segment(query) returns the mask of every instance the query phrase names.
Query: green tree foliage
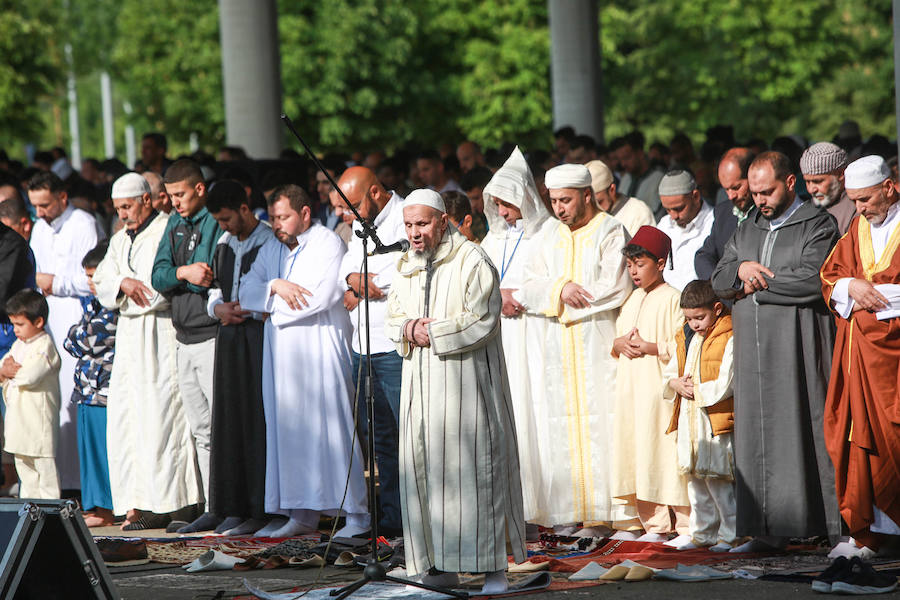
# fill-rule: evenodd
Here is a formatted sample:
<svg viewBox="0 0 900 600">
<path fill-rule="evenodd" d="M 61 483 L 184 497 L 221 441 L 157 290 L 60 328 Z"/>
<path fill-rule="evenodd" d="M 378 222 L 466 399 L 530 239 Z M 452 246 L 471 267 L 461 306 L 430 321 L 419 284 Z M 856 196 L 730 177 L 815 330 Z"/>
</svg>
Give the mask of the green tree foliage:
<svg viewBox="0 0 900 600">
<path fill-rule="evenodd" d="M 0 38 L 0 78 L 0 145 L 9 146 L 26 139 L 36 139 L 49 125 L 44 119 L 46 107 L 39 102 L 56 90 L 62 78 L 58 60 L 52 26 L 34 12 L 24 11 L 13 2 L 0 2 L 0 30 L 3 34 Z"/>
<path fill-rule="evenodd" d="M 174 143 L 176 152 L 185 150 L 190 133 L 197 133 L 202 146 L 213 149 L 224 140 L 224 114 L 220 44 L 217 5 L 210 0 L 185 2 L 180 0 L 120 0 L 119 13 L 116 20 L 112 58 L 114 78 L 119 100 L 129 100 L 135 110 L 134 121 L 139 137 L 142 132 L 153 130 L 165 132 Z"/>
<path fill-rule="evenodd" d="M 667 140 L 679 129 L 699 139 L 707 127 L 731 122 L 739 139 L 802 133 L 813 139 L 829 139 L 845 118 L 859 121 L 864 137 L 878 132 L 893 138 L 895 128 L 890 0 L 766 0 L 758 3 L 735 0 L 599 0 L 606 131 L 612 137 L 639 126 L 653 139 Z M 545 0 L 278 0 L 284 107 L 317 150 L 395 149 L 409 143 L 428 145 L 468 138 L 490 147 L 510 140 L 529 148 L 548 147 L 551 122 L 548 15 Z M 71 41 L 78 78 L 85 153 L 97 154 L 102 145 L 97 72 L 106 68 L 112 72 L 119 147 L 123 122 L 122 101 L 131 101 L 136 131 L 161 130 L 169 136 L 175 153 L 186 150 L 190 133 L 196 132 L 204 149 L 213 150 L 225 139 L 217 1 L 141 0 L 0 0 L 3 60 L 0 64 L 0 143 L 59 143 L 67 135 L 64 44 Z"/>
<path fill-rule="evenodd" d="M 817 139 L 831 138 L 842 120 L 853 117 L 865 127 L 863 132 L 893 134 L 884 127 L 893 124 L 893 83 L 889 0 L 860 3 L 853 0 L 772 0 L 750 3 L 733 0 L 692 0 L 688 2 L 658 2 L 654 0 L 619 0 L 604 3 L 600 16 L 608 131 L 613 136 L 638 126 L 653 136 L 666 138 L 679 129 L 696 134 L 715 124 L 733 123 L 738 137 L 760 136 L 769 139 L 784 133 L 803 133 Z"/>
</svg>

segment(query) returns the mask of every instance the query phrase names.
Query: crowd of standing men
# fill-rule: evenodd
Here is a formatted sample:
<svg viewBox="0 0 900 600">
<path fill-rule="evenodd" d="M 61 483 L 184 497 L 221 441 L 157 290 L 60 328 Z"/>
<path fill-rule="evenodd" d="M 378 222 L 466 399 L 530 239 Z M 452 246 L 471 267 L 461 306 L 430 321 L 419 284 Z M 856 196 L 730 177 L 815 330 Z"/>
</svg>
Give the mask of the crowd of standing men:
<svg viewBox="0 0 900 600">
<path fill-rule="evenodd" d="M 554 153 L 523 154 L 517 147 L 490 161 L 469 141 L 448 158 L 430 150 L 406 161 L 373 153 L 356 161 L 324 161 L 341 192 L 387 245 L 407 238 L 410 250 L 373 256 L 363 278 L 361 227 L 322 172 L 312 195 L 309 178 L 270 172 L 258 186 L 239 168 L 219 175 L 196 160 L 148 153 L 141 173 L 118 171 L 107 194 L 115 211 L 114 226 L 72 202 L 77 188 L 62 164 L 29 175 L 22 196 L 15 178 L 0 181 L 0 229 L 5 295 L 34 287 L 46 298 L 46 327 L 63 362 L 42 380 L 58 379 L 58 391 L 42 400 L 55 416 L 44 434 L 59 471 L 58 491 L 80 489 L 89 525 L 107 525 L 124 515 L 123 530 L 151 528 L 287 537 L 315 531 L 322 515 L 345 517 L 339 535 L 362 535 L 370 529 L 361 440 L 366 434 L 360 375 L 366 353 L 372 358 L 379 531 L 405 538 L 408 570 L 445 585 L 462 571 L 490 573 L 486 590 L 503 588 L 507 551 L 523 560 L 525 539 L 538 524 L 566 534 L 641 540 L 735 552 L 781 549 L 791 537 L 827 536 L 836 544 L 843 530 L 852 534 L 834 552 L 868 556 L 900 531 L 896 490 L 900 479 L 896 421 L 900 250 L 896 177 L 886 159 L 859 146 L 821 142 L 791 154 L 737 143 L 721 146 L 711 165 L 690 160 L 680 137 L 651 160 L 636 132 L 604 148 L 563 128 Z M 0 370 L 7 405 L 6 443 L 22 426 L 19 390 L 28 390 L 15 346 Z M 12 347 L 14 319 L 2 329 Z M 25 345 L 38 338 L 14 330 Z"/>
</svg>

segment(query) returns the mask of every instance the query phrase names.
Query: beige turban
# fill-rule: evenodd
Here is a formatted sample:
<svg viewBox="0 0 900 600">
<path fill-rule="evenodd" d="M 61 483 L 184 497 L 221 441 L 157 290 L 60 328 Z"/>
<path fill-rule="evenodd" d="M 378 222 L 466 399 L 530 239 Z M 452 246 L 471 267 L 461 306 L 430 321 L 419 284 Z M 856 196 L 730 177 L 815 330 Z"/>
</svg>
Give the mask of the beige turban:
<svg viewBox="0 0 900 600">
<path fill-rule="evenodd" d="M 607 189 L 614 181 L 612 172 L 608 166 L 601 160 L 594 160 L 589 162 L 585 165 L 588 169 L 591 176 L 591 186 L 594 194 Z"/>
</svg>

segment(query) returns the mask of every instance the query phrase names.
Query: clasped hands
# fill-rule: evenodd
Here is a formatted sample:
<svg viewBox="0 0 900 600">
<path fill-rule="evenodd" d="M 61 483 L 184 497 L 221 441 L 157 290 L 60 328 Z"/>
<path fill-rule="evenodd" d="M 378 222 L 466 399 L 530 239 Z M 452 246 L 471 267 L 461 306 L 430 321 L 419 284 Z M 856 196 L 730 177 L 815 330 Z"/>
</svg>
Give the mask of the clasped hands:
<svg viewBox="0 0 900 600">
<path fill-rule="evenodd" d="M 343 301 L 344 306 L 349 312 L 357 307 L 364 295 L 364 289 L 362 285 L 362 273 L 350 273 L 345 280 L 349 288 L 344 294 Z M 378 285 L 374 283 L 375 274 L 369 272 L 367 285 L 369 300 L 379 300 L 385 297 L 383 290 Z"/>
<path fill-rule="evenodd" d="M 277 279 L 272 281 L 270 288 L 271 294 L 279 296 L 293 310 L 301 310 L 308 306 L 308 302 L 304 296 L 312 297 L 312 293 L 303 287 L 284 279 Z"/>
<path fill-rule="evenodd" d="M 13 379 L 21 367 L 22 366 L 11 357 L 13 356 L 7 356 L 0 366 L 0 375 L 4 379 Z"/>
<path fill-rule="evenodd" d="M 739 265 L 738 272 L 738 278 L 743 284 L 743 288 L 738 291 L 737 298 L 739 299 L 747 296 L 751 294 L 768 288 L 768 282 L 766 278 L 774 278 L 775 276 L 771 270 L 759 263 L 754 261 L 744 261 Z"/>
<path fill-rule="evenodd" d="M 422 347 L 430 347 L 430 340 L 427 325 L 436 319 L 431 318 L 420 318 L 409 320 L 404 327 L 403 335 L 413 346 Z"/>
<path fill-rule="evenodd" d="M 692 377 L 689 373 L 681 377 L 669 379 L 669 386 L 682 397 L 688 399 L 693 399 L 693 386 Z"/>
<path fill-rule="evenodd" d="M 633 328 L 628 333 L 615 339 L 613 345 L 613 349 L 617 355 L 623 355 L 630 359 L 642 357 L 648 354 L 655 354 L 652 348 L 653 344 L 642 339 L 637 328 Z"/>
<path fill-rule="evenodd" d="M 854 303 L 853 311 L 861 310 L 865 310 L 869 312 L 877 312 L 889 307 L 890 303 L 886 297 L 878 291 L 872 283 L 866 280 L 854 278 L 849 282 L 848 289 L 848 295 L 853 299 Z"/>
<path fill-rule="evenodd" d="M 573 308 L 588 308 L 594 298 L 585 288 L 574 282 L 568 282 L 561 290 L 560 298 L 563 303 Z"/>
</svg>

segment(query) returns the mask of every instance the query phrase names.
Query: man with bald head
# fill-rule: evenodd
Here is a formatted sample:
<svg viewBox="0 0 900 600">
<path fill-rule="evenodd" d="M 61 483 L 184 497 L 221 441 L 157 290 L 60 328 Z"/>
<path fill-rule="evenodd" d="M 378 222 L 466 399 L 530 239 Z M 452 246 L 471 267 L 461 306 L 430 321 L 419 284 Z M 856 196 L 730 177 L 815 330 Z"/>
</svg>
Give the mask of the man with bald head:
<svg viewBox="0 0 900 600">
<path fill-rule="evenodd" d="M 478 166 L 485 167 L 485 160 L 479 145 L 471 141 L 464 141 L 457 147 L 456 154 L 462 174 L 466 173 Z"/>
<path fill-rule="evenodd" d="M 381 492 L 379 498 L 380 515 L 378 531 L 390 537 L 400 536 L 402 529 L 400 506 L 398 464 L 398 428 L 402 359 L 395 351 L 395 346 L 384 333 L 384 323 L 387 310 L 386 300 L 396 273 L 397 253 L 376 254 L 368 259 L 368 280 L 364 281 L 362 273 L 363 249 L 362 240 L 354 233 L 363 229 L 346 207 L 342 214 L 354 219 L 347 252 L 343 257 L 339 271 L 340 284 L 344 289 L 343 302 L 350 314 L 350 320 L 353 326 L 352 353 L 354 385 L 358 384 L 359 364 L 365 351 L 365 331 L 366 315 L 362 299 L 368 287 L 373 396 L 375 404 L 375 445 Z M 403 220 L 403 199 L 394 191 L 386 191 L 372 170 L 359 166 L 347 168 L 338 181 L 338 186 L 363 219 L 375 227 L 382 244 L 389 245 L 406 238 Z M 362 434 L 366 433 L 367 413 L 363 394 L 357 406 L 358 424 Z M 367 249 L 375 250 L 371 240 Z"/>
<path fill-rule="evenodd" d="M 900 428 L 896 419 L 899 395 L 897 374 L 900 369 L 900 339 L 896 334 L 900 314 L 897 310 L 900 275 L 900 252 L 895 241 L 900 227 L 900 201 L 887 164 L 880 156 L 868 156 L 851 163 L 843 174 L 846 192 L 861 215 L 852 221 L 847 235 L 841 238 L 820 271 L 824 295 L 836 317 L 837 333 L 825 412 L 825 435 L 835 471 L 840 511 L 853 538 L 835 549 L 840 554 L 870 558 L 892 536 L 900 535 L 900 504 L 897 499 L 897 490 L 900 485 Z"/>
<path fill-rule="evenodd" d="M 837 536 L 840 532 L 840 518 L 834 488 L 834 473 L 825 444 L 823 429 L 824 407 L 834 334 L 834 320 L 823 301 L 819 270 L 839 236 L 834 218 L 822 209 L 802 201 L 793 193 L 796 179 L 787 156 L 778 152 L 764 152 L 755 158 L 748 171 L 749 188 L 758 210 L 737 228 L 713 274 L 712 285 L 720 297 L 736 298 L 733 310 L 734 337 L 735 469 L 738 536 L 753 536 L 753 540 L 735 548 L 732 552 L 765 551 L 784 547 L 790 537 Z"/>
<path fill-rule="evenodd" d="M 403 379 L 401 395 L 400 467 L 406 564 L 409 575 L 424 574 L 423 582 L 451 587 L 458 583 L 458 572 L 486 573 L 484 592 L 493 594 L 506 592 L 507 544 L 516 562 L 525 560 L 524 524 L 516 436 L 500 335 L 501 294 L 498 274 L 484 250 L 449 226 L 442 197 L 434 190 L 413 190 L 404 203 L 403 220 L 411 248 L 401 256 L 390 295 L 385 331 L 403 360 Z"/>
<path fill-rule="evenodd" d="M 800 167 L 807 190 L 810 194 L 812 203 L 817 206 L 825 209 L 837 220 L 839 231 L 842 235 L 848 230 L 851 221 L 857 214 L 856 206 L 845 191 L 844 180 L 844 170 L 847 165 L 847 154 L 845 150 L 829 142 L 819 142 L 806 149 L 800 159 Z"/>
<path fill-rule="evenodd" d="M 710 233 L 694 257 L 694 265 L 698 279 L 709 279 L 722 255 L 726 244 L 739 224 L 749 217 L 755 209 L 749 189 L 748 176 L 748 169 L 755 156 L 754 152 L 747 148 L 737 147 L 729 150 L 725 153 L 719 163 L 718 174 L 719 181 L 730 202 L 719 202 L 714 209 L 714 219 Z"/>
</svg>

